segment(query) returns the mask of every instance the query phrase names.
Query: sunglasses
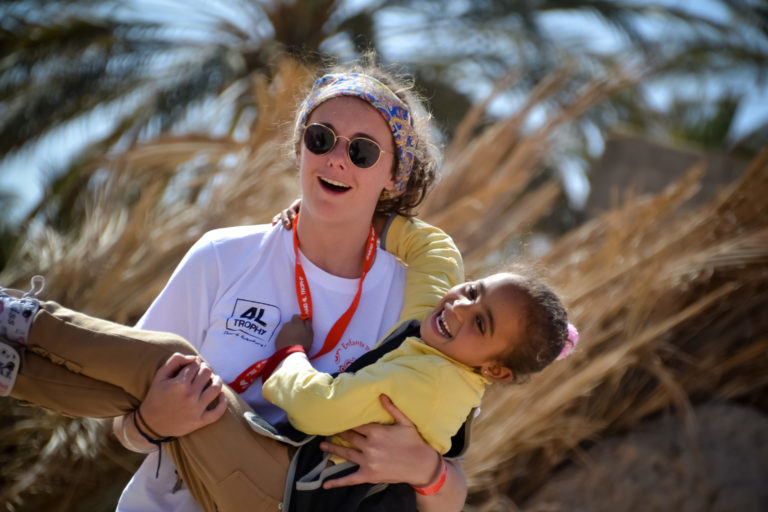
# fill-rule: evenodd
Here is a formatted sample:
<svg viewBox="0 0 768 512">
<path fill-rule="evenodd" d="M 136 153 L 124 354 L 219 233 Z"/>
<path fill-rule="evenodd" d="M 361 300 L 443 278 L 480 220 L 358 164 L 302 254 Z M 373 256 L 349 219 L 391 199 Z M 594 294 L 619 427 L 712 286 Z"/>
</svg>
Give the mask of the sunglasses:
<svg viewBox="0 0 768 512">
<path fill-rule="evenodd" d="M 386 152 L 374 141 L 370 139 L 362 137 L 357 137 L 352 139 L 342 136 L 337 135 L 332 129 L 324 125 L 315 123 L 306 126 L 303 137 L 304 143 L 307 149 L 314 154 L 319 155 L 324 155 L 332 151 L 339 139 L 345 139 L 347 142 L 347 150 L 350 161 L 357 167 L 362 168 L 369 168 L 375 165 L 379 161 L 381 154 Z"/>
</svg>

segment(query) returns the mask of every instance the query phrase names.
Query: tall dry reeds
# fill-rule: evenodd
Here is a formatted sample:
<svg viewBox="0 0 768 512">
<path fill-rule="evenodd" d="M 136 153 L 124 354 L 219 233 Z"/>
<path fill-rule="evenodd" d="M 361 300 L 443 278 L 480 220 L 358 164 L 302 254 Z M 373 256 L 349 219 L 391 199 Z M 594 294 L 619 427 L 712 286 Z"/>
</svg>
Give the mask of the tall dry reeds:
<svg viewBox="0 0 768 512">
<path fill-rule="evenodd" d="M 492 509 L 510 495 L 520 501 L 547 480 L 557 465 L 576 454 L 582 444 L 632 427 L 657 412 L 675 410 L 683 417 L 690 435 L 696 436 L 696 423 L 690 403 L 718 399 L 743 399 L 763 406 L 768 376 L 768 204 L 764 198 L 768 188 L 768 148 L 754 160 L 742 179 L 722 192 L 714 204 L 692 211 L 680 208 L 685 199 L 694 193 L 701 169 L 696 169 L 655 197 L 637 199 L 598 218 L 560 240 L 541 261 L 554 284 L 566 293 L 573 322 L 580 328 L 583 341 L 576 355 L 547 369 L 523 387 L 498 388 L 488 395 L 474 433 L 483 441 L 472 444 L 465 465 L 480 509 Z"/>
<path fill-rule="evenodd" d="M 297 102 L 297 88 L 311 79 L 307 70 L 287 60 L 280 66 L 272 82 L 256 76 L 253 90 L 260 111 L 247 140 L 237 140 L 231 137 L 216 139 L 192 136 L 163 138 L 102 159 L 94 168 L 92 189 L 77 205 L 84 213 L 84 221 L 79 232 L 62 234 L 44 225 L 31 226 L 21 250 L 0 275 L 2 285 L 27 289 L 29 276 L 39 273 L 46 276 L 45 297 L 93 315 L 124 323 L 134 323 L 161 289 L 186 251 L 207 230 L 221 226 L 266 222 L 298 196 L 297 173 L 284 143 Z M 34 408 L 20 407 L 11 399 L 0 399 L 0 501 L 9 510 L 113 510 L 119 493 L 141 460 L 115 444 L 106 422 L 95 420 L 69 420 Z"/>
<path fill-rule="evenodd" d="M 559 240 L 539 262 L 565 299 L 584 339 L 576 356 L 550 367 L 524 386 L 496 388 L 489 393 L 475 426 L 466 464 L 474 508 L 493 509 L 507 496 L 521 500 L 545 481 L 557 465 L 572 456 L 582 444 L 628 427 L 659 411 L 673 408 L 687 415 L 691 401 L 755 396 L 768 385 L 768 285 L 768 214 L 764 197 L 768 191 L 768 152 L 755 159 L 748 173 L 708 207 L 693 211 L 681 207 L 695 191 L 700 170 L 694 170 L 657 197 L 632 199 Z M 64 236 L 42 225 L 31 228 L 22 252 L 0 276 L 0 283 L 22 287 L 32 273 L 45 273 L 49 285 L 46 296 L 95 315 L 123 322 L 134 322 L 158 292 L 188 247 L 208 228 L 267 221 L 298 194 L 295 171 L 283 142 L 296 100 L 296 85 L 308 82 L 308 71 L 285 61 L 270 82 L 258 78 L 255 88 L 259 113 L 247 140 L 182 137 L 152 141 L 103 160 L 89 195 L 81 200 L 86 219 L 79 233 Z M 422 217 L 452 233 L 465 256 L 467 271 L 480 276 L 507 254 L 511 241 L 525 238 L 538 221 L 552 214 L 561 189 L 556 182 L 539 179 L 543 161 L 557 142 L 558 130 L 634 77 L 597 81 L 564 104 L 552 109 L 546 122 L 533 132 L 522 130 L 529 113 L 561 87 L 566 76 L 556 74 L 545 81 L 516 115 L 481 129 L 482 104 L 470 113 L 446 151 L 444 177 L 422 208 Z M 0 501 L 9 510 L 109 510 L 138 459 L 116 447 L 102 421 L 64 419 L 6 400 L 0 401 Z"/>
</svg>

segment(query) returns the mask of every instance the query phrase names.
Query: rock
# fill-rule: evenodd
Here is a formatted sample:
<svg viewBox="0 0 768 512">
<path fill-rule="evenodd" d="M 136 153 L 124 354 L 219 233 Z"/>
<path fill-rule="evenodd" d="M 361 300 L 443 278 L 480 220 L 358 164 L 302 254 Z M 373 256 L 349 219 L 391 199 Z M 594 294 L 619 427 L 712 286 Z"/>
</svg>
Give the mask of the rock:
<svg viewBox="0 0 768 512">
<path fill-rule="evenodd" d="M 563 468 L 519 509 L 524 512 L 582 511 L 587 512 L 659 511 L 692 512 L 764 512 L 768 510 L 768 416 L 753 408 L 727 403 L 709 403 L 696 407 L 688 429 L 678 416 L 667 415 L 648 422 L 623 435 L 598 441 L 573 463 Z"/>
</svg>

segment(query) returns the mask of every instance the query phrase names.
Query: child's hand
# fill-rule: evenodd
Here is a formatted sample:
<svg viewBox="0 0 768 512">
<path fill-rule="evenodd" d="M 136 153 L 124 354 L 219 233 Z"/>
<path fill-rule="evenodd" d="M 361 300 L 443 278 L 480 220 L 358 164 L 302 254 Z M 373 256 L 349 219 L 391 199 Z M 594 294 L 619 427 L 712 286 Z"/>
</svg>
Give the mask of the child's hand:
<svg viewBox="0 0 768 512">
<path fill-rule="evenodd" d="M 292 319 L 282 327 L 276 339 L 276 349 L 279 350 L 286 347 L 296 345 L 302 345 L 307 352 L 311 349 L 313 338 L 313 332 L 311 319 L 302 320 L 299 315 L 294 315 Z"/>
<path fill-rule="evenodd" d="M 294 219 L 300 210 L 301 198 L 297 198 L 299 199 L 294 200 L 290 206 L 274 216 L 272 220 L 272 224 L 273 226 L 279 223 L 282 224 L 285 229 L 290 230 L 292 229 Z"/>
</svg>

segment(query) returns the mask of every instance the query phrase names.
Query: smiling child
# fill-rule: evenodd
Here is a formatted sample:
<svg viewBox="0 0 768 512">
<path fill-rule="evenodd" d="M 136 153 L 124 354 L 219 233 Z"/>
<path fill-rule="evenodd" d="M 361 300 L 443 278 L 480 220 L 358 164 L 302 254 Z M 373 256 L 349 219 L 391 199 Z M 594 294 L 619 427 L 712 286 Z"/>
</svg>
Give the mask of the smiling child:
<svg viewBox="0 0 768 512">
<path fill-rule="evenodd" d="M 423 438 L 442 454 L 451 447 L 451 438 L 466 419 L 471 409 L 479 405 L 486 386 L 493 381 L 508 381 L 539 371 L 556 359 L 569 355 L 579 336 L 568 322 L 565 310 L 557 296 L 536 278 L 516 272 L 495 274 L 477 281 L 464 283 L 450 289 L 423 322 L 411 321 L 396 332 L 402 343 L 372 364 L 357 371 L 332 375 L 315 370 L 306 355 L 312 343 L 311 326 L 296 316 L 281 330 L 276 341 L 277 352 L 270 360 L 263 375 L 263 397 L 287 411 L 288 419 L 294 427 L 309 434 L 330 435 L 370 422 L 391 423 L 394 419 L 380 404 L 379 395 L 387 395 L 403 413 L 413 421 Z"/>
</svg>

